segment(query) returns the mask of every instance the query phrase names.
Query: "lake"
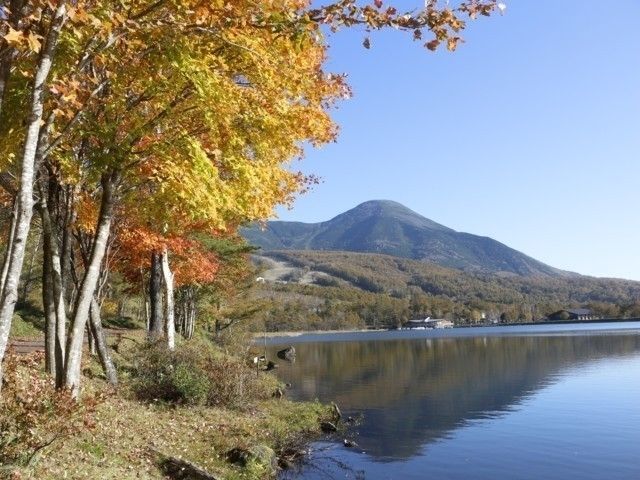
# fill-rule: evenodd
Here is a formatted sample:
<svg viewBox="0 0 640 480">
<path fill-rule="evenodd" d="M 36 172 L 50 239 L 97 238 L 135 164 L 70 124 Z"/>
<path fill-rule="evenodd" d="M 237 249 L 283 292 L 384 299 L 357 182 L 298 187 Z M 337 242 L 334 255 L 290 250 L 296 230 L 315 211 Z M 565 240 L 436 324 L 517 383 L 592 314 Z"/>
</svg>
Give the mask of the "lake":
<svg viewBox="0 0 640 480">
<path fill-rule="evenodd" d="M 313 444 L 311 456 L 298 468 L 283 473 L 281 479 L 511 479 L 627 479 L 640 480 L 640 322 L 631 323 L 470 328 L 442 330 L 348 333 L 266 339 L 270 359 L 282 345 L 294 345 L 298 356 L 294 364 L 279 360 L 278 377 L 293 385 L 287 394 L 294 399 L 336 401 L 345 415 L 361 418 L 358 425 L 337 437 Z M 345 437 L 357 442 L 358 448 L 346 448 L 341 444 Z"/>
</svg>

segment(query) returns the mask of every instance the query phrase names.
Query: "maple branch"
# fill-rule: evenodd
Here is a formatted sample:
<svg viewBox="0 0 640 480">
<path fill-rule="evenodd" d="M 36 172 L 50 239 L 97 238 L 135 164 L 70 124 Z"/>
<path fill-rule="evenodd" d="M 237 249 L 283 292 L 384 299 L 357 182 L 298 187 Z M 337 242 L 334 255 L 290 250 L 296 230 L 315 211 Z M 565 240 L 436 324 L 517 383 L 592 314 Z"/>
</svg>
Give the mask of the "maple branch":
<svg viewBox="0 0 640 480">
<path fill-rule="evenodd" d="M 130 16 L 129 18 L 133 20 L 138 20 L 147 15 L 151 13 L 155 10 L 161 6 L 167 1 L 165 0 L 159 0 L 149 6 L 136 14 Z"/>
<path fill-rule="evenodd" d="M 48 156 L 62 141 L 71 128 L 79 121 L 85 112 L 90 100 L 99 94 L 104 88 L 108 84 L 108 80 L 104 80 L 92 91 L 86 101 L 82 106 L 67 123 L 55 140 L 50 143 L 43 153 L 43 159 L 48 157 Z"/>
<path fill-rule="evenodd" d="M 17 187 L 15 184 L 15 177 L 9 172 L 0 172 L 0 186 L 8 193 L 14 197 L 17 193 Z"/>
<path fill-rule="evenodd" d="M 190 96 L 192 92 L 192 88 L 191 85 L 186 85 L 166 107 L 155 115 L 154 117 L 137 129 L 140 133 L 137 136 L 133 137 L 129 135 L 130 140 L 128 142 L 129 148 L 132 150 L 134 146 L 142 137 L 145 131 L 152 129 L 176 107 Z"/>
</svg>

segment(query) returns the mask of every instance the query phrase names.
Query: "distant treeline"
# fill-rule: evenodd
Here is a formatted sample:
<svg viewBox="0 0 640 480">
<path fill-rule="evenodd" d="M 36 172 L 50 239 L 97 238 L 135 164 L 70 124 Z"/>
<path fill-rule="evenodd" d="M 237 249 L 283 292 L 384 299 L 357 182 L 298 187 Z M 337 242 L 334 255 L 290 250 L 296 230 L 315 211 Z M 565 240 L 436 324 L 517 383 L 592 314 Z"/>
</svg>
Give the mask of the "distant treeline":
<svg viewBox="0 0 640 480">
<path fill-rule="evenodd" d="M 495 321 L 510 322 L 525 322 L 541 320 L 550 314 L 563 308 L 588 307 L 597 316 L 605 318 L 626 318 L 640 316 L 640 282 L 579 276 L 531 276 L 501 275 L 455 270 L 424 262 L 383 255 L 343 252 L 290 251 L 269 253 L 271 257 L 288 262 L 304 271 L 324 272 L 327 276 L 318 276 L 312 285 L 298 285 L 296 275 L 289 275 L 287 283 L 268 283 L 261 287 L 259 294 L 267 303 L 262 311 L 266 329 L 272 330 L 307 329 L 327 329 L 372 326 L 393 326 L 412 318 L 448 318 L 462 324 L 469 324 Z"/>
</svg>

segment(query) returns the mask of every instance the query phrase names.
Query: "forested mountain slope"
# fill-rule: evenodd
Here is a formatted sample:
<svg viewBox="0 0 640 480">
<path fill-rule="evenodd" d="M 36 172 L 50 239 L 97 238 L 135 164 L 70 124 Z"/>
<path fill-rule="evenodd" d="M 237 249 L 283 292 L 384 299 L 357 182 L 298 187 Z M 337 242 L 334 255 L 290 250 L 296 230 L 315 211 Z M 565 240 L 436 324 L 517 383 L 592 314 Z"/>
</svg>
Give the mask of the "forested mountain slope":
<svg viewBox="0 0 640 480">
<path fill-rule="evenodd" d="M 470 271 L 533 276 L 562 277 L 575 275 L 549 266 L 490 238 L 456 231 L 426 218 L 396 202 L 385 200 L 375 200 L 366 202 L 325 222 L 311 224 L 295 222 L 271 221 L 263 229 L 258 226 L 243 229 L 242 234 L 251 243 L 265 250 L 296 250 L 343 251 L 381 253 L 399 257 L 431 262 L 442 266 Z"/>
</svg>

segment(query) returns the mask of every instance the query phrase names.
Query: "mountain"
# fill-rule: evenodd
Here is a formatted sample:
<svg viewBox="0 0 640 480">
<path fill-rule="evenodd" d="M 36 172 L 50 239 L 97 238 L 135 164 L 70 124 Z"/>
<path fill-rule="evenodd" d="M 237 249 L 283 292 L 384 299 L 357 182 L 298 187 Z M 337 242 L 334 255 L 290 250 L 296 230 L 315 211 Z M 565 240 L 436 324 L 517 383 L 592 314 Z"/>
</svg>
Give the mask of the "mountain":
<svg viewBox="0 0 640 480">
<path fill-rule="evenodd" d="M 268 222 L 265 229 L 256 225 L 242 230 L 243 236 L 252 244 L 266 251 L 283 250 L 322 250 L 378 253 L 417 260 L 429 261 L 441 266 L 469 271 L 508 274 L 523 276 L 547 276 L 556 277 L 577 275 L 548 266 L 491 238 L 456 231 L 422 216 L 397 202 L 386 200 L 374 200 L 363 203 L 327 221 L 319 223 L 310 223 L 275 221 Z"/>
</svg>

